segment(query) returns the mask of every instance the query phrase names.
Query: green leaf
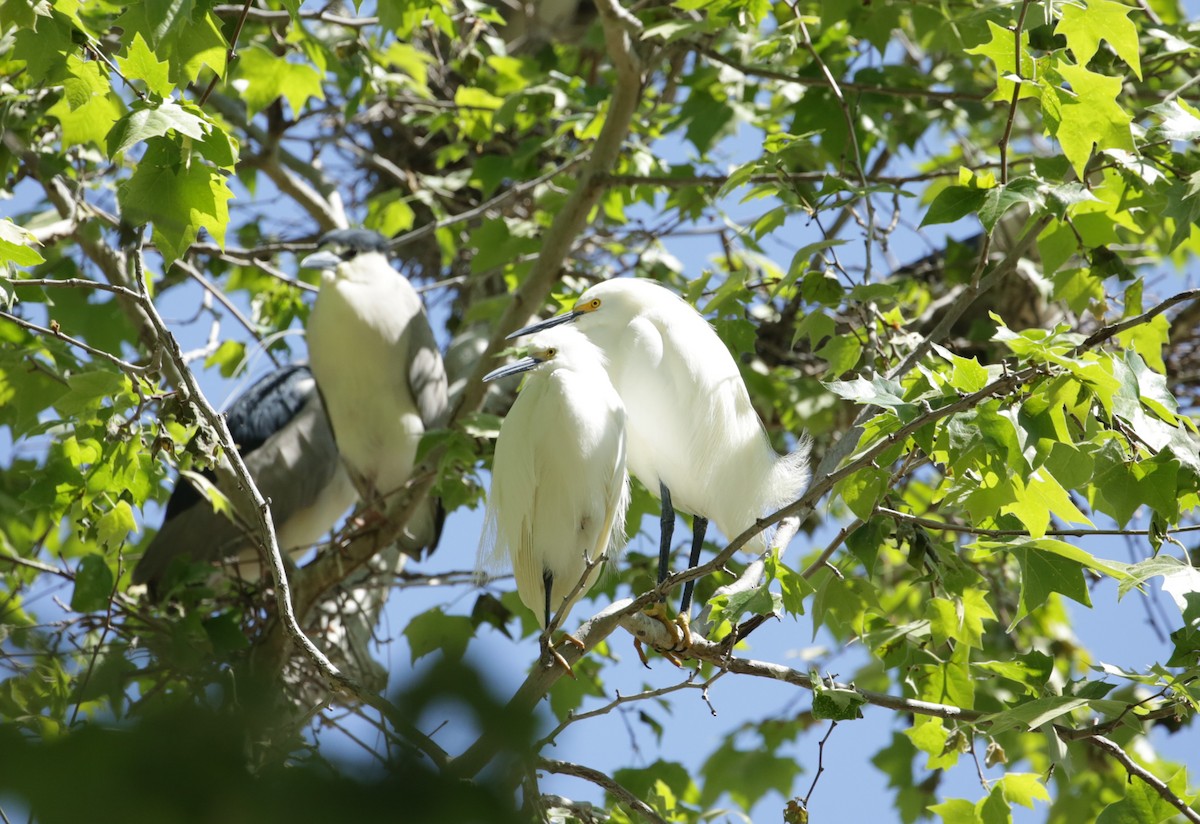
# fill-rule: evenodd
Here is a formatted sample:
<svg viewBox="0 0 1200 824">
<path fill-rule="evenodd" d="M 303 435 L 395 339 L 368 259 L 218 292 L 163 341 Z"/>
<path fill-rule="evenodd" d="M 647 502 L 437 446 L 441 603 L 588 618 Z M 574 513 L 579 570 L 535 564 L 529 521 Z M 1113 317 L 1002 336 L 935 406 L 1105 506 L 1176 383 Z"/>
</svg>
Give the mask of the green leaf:
<svg viewBox="0 0 1200 824">
<path fill-rule="evenodd" d="M 861 707 L 866 703 L 865 698 L 855 690 L 826 685 L 815 671 L 810 676 L 813 686 L 812 712 L 815 719 L 822 720 L 843 721 L 854 720 L 862 717 Z"/>
<path fill-rule="evenodd" d="M 115 581 L 113 574 L 103 556 L 96 552 L 83 557 L 75 570 L 75 584 L 70 604 L 72 609 L 79 612 L 94 612 L 107 609 L 109 600 L 113 593 Z"/>
<path fill-rule="evenodd" d="M 838 376 L 854 368 L 861 356 L 862 350 L 862 344 L 854 334 L 831 336 L 822 347 L 813 354 L 829 362 L 828 374 Z"/>
<path fill-rule="evenodd" d="M 930 629 L 935 642 L 942 643 L 952 638 L 974 648 L 982 648 L 983 628 L 984 621 L 991 621 L 996 619 L 994 611 L 987 601 L 987 593 L 978 589 L 967 589 L 959 599 L 931 598 L 926 603 L 925 611 L 930 623 Z"/>
<path fill-rule="evenodd" d="M 1062 5 L 1061 18 L 1056 27 L 1056 33 L 1064 36 L 1079 66 L 1086 66 L 1098 50 L 1100 41 L 1106 40 L 1113 49 L 1131 68 L 1137 77 L 1141 78 L 1140 56 L 1137 27 L 1128 16 L 1134 8 L 1107 0 L 1086 0 L 1086 10 L 1070 3 Z"/>
<path fill-rule="evenodd" d="M 1147 137 L 1157 140 L 1192 142 L 1200 139 L 1200 112 L 1180 98 L 1176 98 L 1170 101 L 1153 106 L 1149 110 L 1161 117 L 1161 122 L 1150 129 Z"/>
<path fill-rule="evenodd" d="M 1018 622 L 1047 601 L 1051 594 L 1057 592 L 1086 606 L 1091 607 L 1090 597 L 1083 574 L 1083 565 L 1054 554 L 1031 548 L 1018 548 L 1012 552 L 1021 566 L 1021 588 L 1019 609 L 1008 627 L 1010 631 Z"/>
<path fill-rule="evenodd" d="M 1002 512 L 1017 515 L 1032 537 L 1039 538 L 1045 535 L 1052 514 L 1072 523 L 1091 525 L 1091 521 L 1078 509 L 1066 491 L 1056 479 L 1047 472 L 1037 469 L 1025 483 L 1018 476 L 1012 479 L 1016 494 L 1016 501 L 1003 507 Z"/>
<path fill-rule="evenodd" d="M 949 186 L 937 194 L 921 221 L 920 226 L 951 223 L 980 210 L 988 197 L 988 190 L 961 186 Z"/>
<path fill-rule="evenodd" d="M 1019 728 L 1032 730 L 1057 719 L 1075 710 L 1088 705 L 1088 700 L 1076 697 L 1064 696 L 1049 696 L 1029 701 L 1004 711 L 987 715 L 980 719 L 980 723 L 987 723 L 989 733 L 995 735 L 1010 729 Z"/>
<path fill-rule="evenodd" d="M 97 538 L 104 547 L 110 549 L 118 546 L 127 539 L 130 533 L 136 529 L 136 524 L 130 504 L 124 500 L 119 500 L 113 507 L 98 518 L 96 522 Z"/>
<path fill-rule="evenodd" d="M 1030 773 L 1022 773 L 1010 772 L 1000 778 L 999 784 L 1006 800 L 1033 809 L 1035 800 L 1040 800 L 1049 803 L 1051 799 L 1049 793 L 1038 774 Z"/>
<path fill-rule="evenodd" d="M 439 606 L 415 616 L 405 628 L 403 633 L 409 643 L 412 663 L 437 650 L 443 650 L 446 660 L 457 660 L 461 658 L 474 633 L 474 628 L 469 617 L 463 616 L 446 615 Z"/>
<path fill-rule="evenodd" d="M 184 24 L 192 14 L 195 0 L 145 0 L 145 14 L 151 25 L 149 41 L 150 45 L 157 47 L 169 35 L 177 28 Z"/>
<path fill-rule="evenodd" d="M 997 87 L 989 99 L 1007 102 L 1011 100 L 1015 82 L 1017 62 L 1014 33 L 990 20 L 987 21 L 990 37 L 987 42 L 966 50 L 966 54 L 978 54 L 988 58 L 994 63 L 997 79 Z M 1021 72 L 1019 76 L 1027 81 L 1021 84 L 1020 98 L 1037 96 L 1038 88 L 1027 80 L 1035 76 L 1034 61 L 1028 50 L 1029 42 L 1028 32 L 1023 30 L 1021 34 L 1020 51 Z"/>
<path fill-rule="evenodd" d="M 115 157 L 139 142 L 174 131 L 197 140 L 203 140 L 209 127 L 199 111 L 191 106 L 185 107 L 170 101 L 151 103 L 136 101 L 128 114 L 117 121 L 107 137 L 107 149 L 110 157 Z"/>
<path fill-rule="evenodd" d="M 787 613 L 797 616 L 804 614 L 804 602 L 807 597 L 815 592 L 815 588 L 809 581 L 782 562 L 781 557 L 781 550 L 776 549 L 767 557 L 765 569 L 768 579 L 778 581 L 781 589 L 781 605 Z"/>
<path fill-rule="evenodd" d="M 169 78 L 169 63 L 160 62 L 148 45 L 140 32 L 136 32 L 127 50 L 126 56 L 117 56 L 116 61 L 125 77 L 143 81 L 150 92 L 166 98 L 172 94 L 174 87 Z"/>
<path fill-rule="evenodd" d="M 747 750 L 739 750 L 731 736 L 710 755 L 701 768 L 701 772 L 705 779 L 702 796 L 703 803 L 712 804 L 724 790 L 741 809 L 749 810 L 767 793 L 773 790 L 785 796 L 790 792 L 794 780 L 800 771 L 800 766 L 793 757 L 775 754 L 758 747 Z"/>
<path fill-rule="evenodd" d="M 32 246 L 39 245 L 34 235 L 21 227 L 17 226 L 10 218 L 0 219 L 0 263 L 10 263 L 19 266 L 31 266 L 44 262 L 44 257 Z"/>
<path fill-rule="evenodd" d="M 241 96 L 250 117 L 265 109 L 281 96 L 286 99 L 295 117 L 301 113 L 308 98 L 324 99 L 320 74 L 310 65 L 287 62 L 286 58 L 275 54 L 260 45 L 255 45 L 242 51 L 237 66 L 238 74 L 247 84 Z"/>
<path fill-rule="evenodd" d="M 226 225 L 229 219 L 227 202 L 232 196 L 225 175 L 200 162 L 179 163 L 178 151 L 169 138 L 157 137 L 147 141 L 147 150 L 131 178 L 118 188 L 118 198 L 124 219 L 135 225 L 154 223 L 153 238 L 167 265 L 182 256 L 202 228 L 207 229 L 217 243 L 223 246 Z"/>
<path fill-rule="evenodd" d="M 965 799 L 950 799 L 944 802 L 929 806 L 928 809 L 939 816 L 944 824 L 981 824 L 982 819 L 976 814 L 976 805 Z"/>
<path fill-rule="evenodd" d="M 98 64 L 94 62 L 84 63 L 72 54 L 67 62 L 73 71 L 73 80 L 69 81 L 70 91 L 47 111 L 47 115 L 57 118 L 61 124 L 63 148 L 77 145 L 94 144 L 101 147 L 105 137 L 121 114 L 120 108 L 109 92 L 107 81 L 100 77 Z"/>
<path fill-rule="evenodd" d="M 1052 132 L 1059 141 L 1077 175 L 1083 177 L 1094 146 L 1100 149 L 1120 149 L 1136 153 L 1130 128 L 1132 117 L 1116 101 L 1122 90 L 1122 79 L 1103 76 L 1078 66 L 1061 65 L 1058 70 L 1071 85 L 1071 93 L 1058 89 L 1044 97 L 1044 101 L 1057 95 L 1061 105 L 1061 120 Z"/>
<path fill-rule="evenodd" d="M 768 582 L 764 581 L 760 586 L 730 594 L 720 594 L 709 599 L 708 604 L 712 609 L 711 616 L 712 623 L 728 622 L 735 625 L 747 612 L 753 615 L 774 615 L 779 609 L 778 596 L 768 590 Z"/>
<path fill-rule="evenodd" d="M 1002 217 L 1013 207 L 1021 204 L 1028 205 L 1033 212 L 1044 205 L 1045 200 L 1041 190 L 1042 184 L 1038 180 L 1028 177 L 1018 177 L 1005 184 L 987 190 L 983 203 L 978 209 L 979 219 L 987 231 L 991 232 Z"/>
<path fill-rule="evenodd" d="M 1123 798 L 1105 807 L 1096 820 L 1096 824 L 1156 824 L 1173 818 L 1178 812 L 1174 806 L 1143 781 L 1124 781 L 1125 793 Z"/>
</svg>

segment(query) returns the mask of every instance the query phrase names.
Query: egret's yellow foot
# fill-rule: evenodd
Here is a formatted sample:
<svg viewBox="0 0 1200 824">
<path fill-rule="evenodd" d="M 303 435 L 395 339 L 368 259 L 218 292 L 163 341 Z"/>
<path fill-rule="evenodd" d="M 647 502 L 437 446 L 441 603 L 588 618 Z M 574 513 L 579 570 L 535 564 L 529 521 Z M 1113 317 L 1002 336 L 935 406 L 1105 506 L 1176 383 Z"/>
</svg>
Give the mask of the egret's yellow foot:
<svg viewBox="0 0 1200 824">
<path fill-rule="evenodd" d="M 654 648 L 670 661 L 677 666 L 682 666 L 682 663 L 678 657 L 671 653 L 675 650 L 680 649 L 681 640 L 679 636 L 676 622 L 671 620 L 667 614 L 665 605 L 660 601 L 644 609 L 644 614 L 662 624 L 672 639 L 670 647 L 665 649 Z M 639 642 L 635 639 L 638 653 L 644 664 L 648 665 L 646 658 Z"/>
<path fill-rule="evenodd" d="M 561 640 L 570 643 L 582 652 L 586 651 L 586 647 L 584 643 L 569 633 L 564 632 Z"/>
<path fill-rule="evenodd" d="M 674 625 L 679 631 L 680 637 L 678 643 L 672 648 L 671 652 L 688 652 L 692 646 L 692 633 L 690 627 L 690 615 L 685 612 L 680 612 L 676 617 Z"/>
<path fill-rule="evenodd" d="M 547 667 L 551 666 L 555 663 L 559 664 L 573 680 L 576 678 L 571 666 L 550 642 L 548 637 L 543 636 L 541 645 L 542 649 L 542 659 L 545 663 Z M 577 639 L 571 639 L 577 643 Z M 568 633 L 567 637 L 571 637 Z"/>
</svg>

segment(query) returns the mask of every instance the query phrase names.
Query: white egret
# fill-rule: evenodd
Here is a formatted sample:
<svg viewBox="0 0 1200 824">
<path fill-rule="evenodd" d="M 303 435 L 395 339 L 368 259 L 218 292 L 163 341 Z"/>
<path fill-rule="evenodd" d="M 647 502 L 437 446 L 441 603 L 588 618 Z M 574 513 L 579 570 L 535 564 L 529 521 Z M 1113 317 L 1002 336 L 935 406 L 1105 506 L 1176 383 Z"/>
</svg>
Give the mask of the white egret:
<svg viewBox="0 0 1200 824">
<path fill-rule="evenodd" d="M 574 602 L 591 587 L 604 560 L 612 559 L 624 543 L 624 516 L 629 501 L 624 408 L 606 373 L 601 351 L 574 329 L 548 330 L 530 341 L 529 356 L 487 374 L 485 382 L 528 371 L 532 374 L 503 422 L 496 445 L 480 557 L 480 567 L 496 563 L 505 554 L 511 561 L 521 601 L 534 612 L 543 630 L 542 651 L 567 666 L 550 643 L 550 635 L 566 616 Z"/>
<path fill-rule="evenodd" d="M 419 441 L 426 430 L 444 425 L 448 411 L 445 367 L 420 298 L 409 282 L 385 258 L 386 238 L 367 230 L 336 230 L 320 238 L 320 251 L 303 259 L 301 266 L 322 269 L 322 285 L 306 326 L 311 367 L 326 406 L 339 450 L 364 501 L 383 510 L 383 498 L 396 493 L 410 478 Z M 406 527 L 400 543 L 410 555 L 435 546 L 440 527 L 440 508 L 432 504 L 417 511 Z"/>
<path fill-rule="evenodd" d="M 808 441 L 803 438 L 795 452 L 780 457 L 772 447 L 732 356 L 704 317 L 677 295 L 653 281 L 621 278 L 601 282 L 584 291 L 571 310 L 512 333 L 513 338 L 570 323 L 604 351 L 611 380 L 627 410 L 629 471 L 662 500 L 659 582 L 667 577 L 676 508 L 694 515 L 689 568 L 696 566 L 710 518 L 729 539 L 740 534 L 761 516 L 796 498 L 808 481 Z M 688 625 L 693 583 L 685 584 L 679 619 L 685 645 L 691 641 Z M 766 545 L 762 534 L 746 547 L 760 552 Z"/>
<path fill-rule="evenodd" d="M 319 541 L 358 498 L 341 463 L 331 429 L 309 368 L 294 364 L 265 375 L 234 401 L 226 414 L 228 428 L 254 481 L 270 506 L 280 548 L 284 551 L 303 551 Z M 239 576 L 255 580 L 259 574 L 259 558 L 252 539 L 251 518 L 237 519 L 235 513 L 219 514 L 186 478 L 179 479 L 168 502 L 162 525 L 133 571 L 134 583 L 147 583 L 153 596 L 175 558 L 188 558 L 197 562 L 235 558 Z M 222 488 L 212 470 L 202 475 Z"/>
</svg>

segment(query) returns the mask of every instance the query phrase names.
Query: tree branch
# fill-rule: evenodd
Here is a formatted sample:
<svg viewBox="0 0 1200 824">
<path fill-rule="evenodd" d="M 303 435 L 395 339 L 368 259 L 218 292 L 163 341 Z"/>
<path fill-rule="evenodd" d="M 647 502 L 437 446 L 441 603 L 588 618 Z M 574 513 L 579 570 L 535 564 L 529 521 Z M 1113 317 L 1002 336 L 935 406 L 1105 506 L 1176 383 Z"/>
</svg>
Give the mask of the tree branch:
<svg viewBox="0 0 1200 824">
<path fill-rule="evenodd" d="M 1130 775 L 1135 776 L 1153 789 L 1165 800 L 1177 809 L 1190 821 L 1200 823 L 1200 813 L 1190 807 L 1162 781 L 1132 759 L 1120 746 L 1110 739 L 1097 735 L 1087 739 L 1089 743 L 1110 755 L 1123 765 Z"/>
<path fill-rule="evenodd" d="M 599 786 L 624 803 L 644 818 L 656 824 L 666 824 L 665 820 L 648 805 L 601 771 L 583 765 L 543 758 L 538 758 L 538 767 L 548 772 L 581 778 Z"/>
<path fill-rule="evenodd" d="M 642 86 L 641 65 L 634 51 L 629 29 L 639 27 L 639 23 L 614 0 L 597 0 L 609 55 L 616 70 L 615 84 L 603 125 L 592 148 L 590 156 L 579 172 L 579 182 L 563 204 L 544 236 L 540 253 L 527 278 L 514 295 L 505 312 L 495 325 L 493 333 L 465 387 L 454 414 L 456 418 L 465 410 L 474 410 L 481 402 L 486 390 L 481 378 L 494 367 L 494 358 L 504 345 L 505 337 L 542 307 L 561 274 L 562 263 L 585 225 L 589 214 L 603 192 L 603 178 L 616 161 L 641 99 Z"/>
</svg>

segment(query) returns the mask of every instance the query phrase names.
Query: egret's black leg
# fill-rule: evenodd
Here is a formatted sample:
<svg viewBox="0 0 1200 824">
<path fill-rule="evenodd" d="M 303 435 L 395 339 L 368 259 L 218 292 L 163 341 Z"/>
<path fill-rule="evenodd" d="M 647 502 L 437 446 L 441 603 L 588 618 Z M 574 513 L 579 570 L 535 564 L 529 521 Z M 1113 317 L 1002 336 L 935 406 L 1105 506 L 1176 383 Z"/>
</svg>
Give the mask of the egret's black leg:
<svg viewBox="0 0 1200 824">
<path fill-rule="evenodd" d="M 708 519 L 695 515 L 693 523 L 693 539 L 689 559 L 688 570 L 698 565 L 700 552 L 703 545 L 708 525 Z M 680 609 L 680 614 L 688 614 L 690 610 L 695 581 L 685 582 Z"/>
<path fill-rule="evenodd" d="M 551 598 L 551 594 L 553 582 L 553 574 L 547 570 L 544 570 L 543 575 L 545 610 L 545 626 L 548 640 L 549 631 L 552 617 Z"/>
<path fill-rule="evenodd" d="M 660 482 L 661 511 L 660 526 L 660 550 L 658 576 L 657 582 L 661 584 L 669 574 L 669 559 L 675 523 L 675 512 L 671 500 L 670 490 Z"/>
<path fill-rule="evenodd" d="M 545 603 L 545 628 L 541 640 L 542 658 L 548 668 L 553 665 L 549 662 L 555 662 L 562 666 L 573 680 L 575 676 L 569 664 L 561 654 L 555 649 L 551 639 L 551 622 L 553 615 L 551 594 L 553 586 L 553 574 L 546 569 L 543 573 L 543 579 Z M 581 649 L 585 646 L 567 633 L 566 637 Z"/>
</svg>

